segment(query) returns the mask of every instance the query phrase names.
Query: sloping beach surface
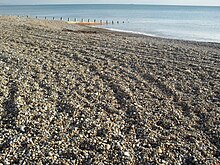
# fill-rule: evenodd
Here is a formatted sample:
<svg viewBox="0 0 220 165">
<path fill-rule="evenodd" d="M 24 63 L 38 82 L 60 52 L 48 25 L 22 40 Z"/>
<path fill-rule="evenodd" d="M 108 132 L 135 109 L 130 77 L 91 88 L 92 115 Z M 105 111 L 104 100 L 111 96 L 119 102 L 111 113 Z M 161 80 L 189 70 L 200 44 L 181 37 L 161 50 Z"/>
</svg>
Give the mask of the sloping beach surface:
<svg viewBox="0 0 220 165">
<path fill-rule="evenodd" d="M 155 38 L 132 34 L 120 33 L 68 24 L 64 22 L 39 20 L 11 17 L 0 17 L 0 163 L 14 163 L 21 164 L 27 162 L 35 164 L 45 163 L 58 164 L 216 164 L 220 163 L 220 44 L 182 41 Z"/>
</svg>

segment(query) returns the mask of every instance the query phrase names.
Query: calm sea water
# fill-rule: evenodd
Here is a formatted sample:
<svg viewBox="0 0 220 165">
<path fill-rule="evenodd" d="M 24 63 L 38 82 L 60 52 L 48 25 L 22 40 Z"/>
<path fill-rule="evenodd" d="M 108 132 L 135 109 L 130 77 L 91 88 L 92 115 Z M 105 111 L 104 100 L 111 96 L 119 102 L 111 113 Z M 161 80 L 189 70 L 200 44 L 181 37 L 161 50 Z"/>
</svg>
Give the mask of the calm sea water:
<svg viewBox="0 0 220 165">
<path fill-rule="evenodd" d="M 220 42 L 220 7 L 207 7 L 185 6 L 171 6 L 149 5 L 36 5 L 34 6 L 0 6 L 0 15 L 27 15 L 35 17 L 36 16 L 43 19 L 45 17 L 52 19 L 52 17 L 58 18 L 62 17 L 67 20 L 68 16 L 73 21 L 75 17 L 79 20 L 83 19 L 88 20 L 88 19 L 92 20 L 96 19 L 97 21 L 101 20 L 106 21 L 106 20 L 113 21 L 125 21 L 125 23 L 103 26 L 103 27 L 115 30 L 127 31 L 141 33 L 149 35 L 170 38 L 190 40 L 204 41 L 213 42 Z"/>
</svg>

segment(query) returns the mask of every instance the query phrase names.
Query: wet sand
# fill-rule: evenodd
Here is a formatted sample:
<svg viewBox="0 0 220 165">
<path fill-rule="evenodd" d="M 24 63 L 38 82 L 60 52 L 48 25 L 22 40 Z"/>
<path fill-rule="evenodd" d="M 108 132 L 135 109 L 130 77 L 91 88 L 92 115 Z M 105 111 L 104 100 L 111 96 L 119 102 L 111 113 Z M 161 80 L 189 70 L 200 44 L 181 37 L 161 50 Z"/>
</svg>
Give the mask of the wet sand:
<svg viewBox="0 0 220 165">
<path fill-rule="evenodd" d="M 55 164 L 220 164 L 220 44 L 214 43 L 206 43 L 164 39 L 126 33 L 112 32 L 106 30 L 69 24 L 59 21 L 50 21 L 9 17 L 0 17 L 0 164 L 21 164 L 25 163 L 42 164 L 50 163 Z"/>
<path fill-rule="evenodd" d="M 67 23 L 71 24 L 82 25 L 83 26 L 88 25 L 92 26 L 105 25 L 109 23 L 104 22 L 74 22 L 68 21 Z"/>
</svg>

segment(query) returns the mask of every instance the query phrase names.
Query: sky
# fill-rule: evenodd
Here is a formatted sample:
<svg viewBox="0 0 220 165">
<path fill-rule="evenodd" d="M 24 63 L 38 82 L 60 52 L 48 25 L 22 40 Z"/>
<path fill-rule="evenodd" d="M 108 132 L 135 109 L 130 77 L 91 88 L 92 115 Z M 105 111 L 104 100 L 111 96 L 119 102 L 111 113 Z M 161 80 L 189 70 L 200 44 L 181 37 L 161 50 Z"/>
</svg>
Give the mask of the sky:
<svg viewBox="0 0 220 165">
<path fill-rule="evenodd" d="M 157 4 L 176 5 L 201 5 L 216 6 L 220 6 L 220 0 L 0 0 L 0 4 L 3 5 L 13 5 L 32 4 L 107 4 L 105 3 L 110 4 Z"/>
</svg>

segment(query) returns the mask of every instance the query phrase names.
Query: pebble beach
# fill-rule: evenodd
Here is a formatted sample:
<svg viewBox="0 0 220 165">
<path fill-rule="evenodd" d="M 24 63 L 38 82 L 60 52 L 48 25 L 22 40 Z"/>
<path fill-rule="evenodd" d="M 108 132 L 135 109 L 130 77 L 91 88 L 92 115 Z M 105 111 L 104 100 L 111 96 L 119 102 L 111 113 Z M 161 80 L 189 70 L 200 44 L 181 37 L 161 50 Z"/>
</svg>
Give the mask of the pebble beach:
<svg viewBox="0 0 220 165">
<path fill-rule="evenodd" d="M 135 164 L 161 164 L 165 165 L 176 164 L 220 164 L 220 44 L 166 39 L 128 33 L 114 32 L 103 29 L 67 23 L 63 21 L 54 21 L 25 18 L 0 16 L 0 164 L 89 164 L 108 165 L 123 164 L 128 165 Z"/>
</svg>

